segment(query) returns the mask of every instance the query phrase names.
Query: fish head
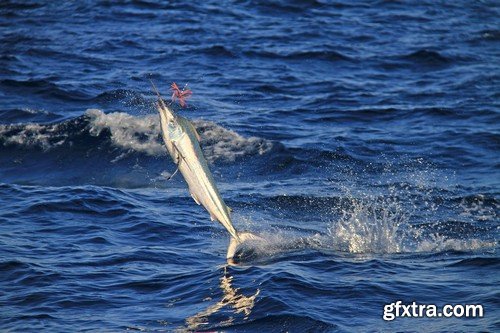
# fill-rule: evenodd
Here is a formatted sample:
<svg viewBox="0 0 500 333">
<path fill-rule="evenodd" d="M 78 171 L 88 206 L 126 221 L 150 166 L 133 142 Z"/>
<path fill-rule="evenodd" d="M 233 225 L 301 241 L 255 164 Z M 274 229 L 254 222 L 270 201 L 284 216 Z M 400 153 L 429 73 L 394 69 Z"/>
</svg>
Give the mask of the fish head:
<svg viewBox="0 0 500 333">
<path fill-rule="evenodd" d="M 150 80 L 152 87 L 158 98 L 156 105 L 160 115 L 160 121 L 162 129 L 164 133 L 164 139 L 174 141 L 179 139 L 184 133 L 183 127 L 179 124 L 178 118 L 174 111 L 170 106 L 170 104 L 167 105 L 158 90 L 154 84 L 152 80 Z"/>
<path fill-rule="evenodd" d="M 160 98 L 158 101 L 157 108 L 159 112 L 162 126 L 168 135 L 168 138 L 173 141 L 178 140 L 184 133 L 183 127 L 179 124 L 178 119 L 176 115 L 172 109 Z"/>
</svg>

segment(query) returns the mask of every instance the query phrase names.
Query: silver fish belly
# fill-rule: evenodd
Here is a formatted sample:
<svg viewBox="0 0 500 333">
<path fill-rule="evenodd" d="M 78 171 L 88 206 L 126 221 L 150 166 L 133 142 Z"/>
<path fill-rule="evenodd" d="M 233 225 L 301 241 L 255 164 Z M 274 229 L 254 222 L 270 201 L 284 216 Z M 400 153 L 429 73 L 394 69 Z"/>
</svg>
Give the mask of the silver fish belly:
<svg viewBox="0 0 500 333">
<path fill-rule="evenodd" d="M 233 226 L 229 209 L 222 198 L 215 184 L 214 180 L 200 146 L 197 133 L 190 121 L 182 117 L 176 116 L 177 126 L 170 126 L 167 130 L 166 136 L 170 144 L 166 144 L 171 155 L 177 162 L 179 169 L 187 182 L 191 195 L 196 202 L 204 207 L 209 212 L 211 219 L 219 221 L 235 239 L 239 239 L 238 235 Z"/>
</svg>

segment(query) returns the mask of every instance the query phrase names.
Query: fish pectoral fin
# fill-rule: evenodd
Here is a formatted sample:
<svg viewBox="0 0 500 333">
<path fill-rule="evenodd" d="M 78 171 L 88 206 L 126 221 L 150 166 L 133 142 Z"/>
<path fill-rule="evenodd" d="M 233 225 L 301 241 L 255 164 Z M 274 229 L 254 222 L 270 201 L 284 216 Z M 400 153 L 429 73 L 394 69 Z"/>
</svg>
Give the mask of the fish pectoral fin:
<svg viewBox="0 0 500 333">
<path fill-rule="evenodd" d="M 196 204 L 200 205 L 200 202 L 196 195 L 191 191 L 191 189 L 189 190 L 191 195 L 193 199 L 196 203 Z"/>
<path fill-rule="evenodd" d="M 176 161 L 177 166 L 176 170 L 168 177 L 167 176 L 167 181 L 173 178 L 179 170 L 181 161 L 179 158 L 177 163 Z M 174 148 L 174 152 L 176 149 L 177 148 Z M 178 155 L 177 156 L 178 158 Z"/>
<path fill-rule="evenodd" d="M 212 215 L 210 215 L 210 218 L 212 222 L 218 220 Z"/>
<path fill-rule="evenodd" d="M 167 181 L 172 179 L 176 174 L 179 170 L 179 168 L 180 162 L 179 165 L 178 165 L 176 170 L 166 179 Z"/>
</svg>

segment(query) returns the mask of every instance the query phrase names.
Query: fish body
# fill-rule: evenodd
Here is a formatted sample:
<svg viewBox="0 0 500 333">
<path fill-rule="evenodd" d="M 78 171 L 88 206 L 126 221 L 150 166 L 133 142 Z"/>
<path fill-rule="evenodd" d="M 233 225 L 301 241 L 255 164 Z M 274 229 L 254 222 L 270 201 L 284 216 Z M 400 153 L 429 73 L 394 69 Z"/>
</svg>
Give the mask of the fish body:
<svg viewBox="0 0 500 333">
<path fill-rule="evenodd" d="M 197 204 L 201 205 L 207 210 L 210 215 L 211 219 L 220 222 L 227 230 L 233 239 L 239 242 L 240 238 L 233 225 L 230 214 L 230 209 L 225 203 L 216 185 L 201 148 L 199 135 L 191 122 L 187 119 L 176 114 L 160 99 L 158 105 L 158 110 L 160 114 L 160 120 L 163 139 L 169 153 L 181 172 L 188 185 L 189 191 L 192 197 Z"/>
<path fill-rule="evenodd" d="M 157 106 L 160 116 L 161 131 L 163 139 L 169 153 L 188 185 L 189 191 L 193 199 L 198 205 L 202 205 L 210 215 L 212 221 L 218 221 L 224 226 L 231 236 L 226 257 L 229 263 L 234 263 L 233 258 L 236 254 L 239 247 L 243 242 L 250 241 L 262 241 L 263 239 L 249 232 L 238 233 L 233 225 L 231 217 L 231 210 L 225 203 L 216 185 L 200 145 L 200 137 L 195 128 L 189 120 L 174 113 L 172 109 L 168 106 L 156 91 L 158 98 L 158 102 Z"/>
</svg>

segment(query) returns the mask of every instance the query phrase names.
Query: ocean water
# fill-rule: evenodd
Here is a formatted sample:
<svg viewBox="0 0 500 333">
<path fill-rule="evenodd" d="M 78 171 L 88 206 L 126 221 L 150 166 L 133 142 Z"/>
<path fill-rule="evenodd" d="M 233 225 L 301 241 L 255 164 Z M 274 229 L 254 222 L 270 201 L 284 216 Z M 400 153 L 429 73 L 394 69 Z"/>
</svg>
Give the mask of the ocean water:
<svg viewBox="0 0 500 333">
<path fill-rule="evenodd" d="M 500 7 L 498 1 L 200 1 L 84 1 L 72 2 L 7 0 L 0 3 L 0 332 L 111 332 L 130 331 L 315 332 L 500 331 L 499 273 L 500 143 Z M 167 181 L 175 166 L 162 144 L 149 77 L 168 99 L 170 83 L 187 84 L 194 93 L 180 114 L 192 119 L 202 138 L 202 146 L 223 197 L 232 210 L 235 228 L 260 234 L 266 241 L 246 248 L 236 266 L 225 263 L 229 234 L 192 200 L 180 174 Z M 484 318 L 399 318 L 383 321 L 383 306 L 398 300 L 426 304 L 482 304 Z"/>
</svg>

